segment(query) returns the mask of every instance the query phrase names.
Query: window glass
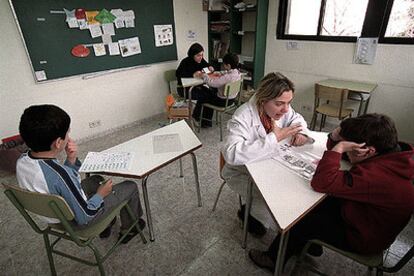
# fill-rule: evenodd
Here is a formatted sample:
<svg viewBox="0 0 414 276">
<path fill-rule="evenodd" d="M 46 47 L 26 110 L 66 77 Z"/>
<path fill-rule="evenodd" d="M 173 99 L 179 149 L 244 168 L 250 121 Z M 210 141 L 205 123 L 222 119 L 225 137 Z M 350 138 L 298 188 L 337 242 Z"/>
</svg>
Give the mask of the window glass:
<svg viewBox="0 0 414 276">
<path fill-rule="evenodd" d="M 286 23 L 286 34 L 293 35 L 317 35 L 317 31 L 319 15 L 320 12 L 321 0 L 290 0 L 288 4 L 288 15 Z"/>
<path fill-rule="evenodd" d="M 393 6 L 391 12 L 386 31 L 385 37 L 409 37 L 414 38 L 414 0 L 394 0 Z"/>
<path fill-rule="evenodd" d="M 330 36 L 360 36 L 362 29 L 363 24 L 368 2 L 368 0 L 326 0 L 325 12 L 322 26 L 321 35 Z"/>
</svg>

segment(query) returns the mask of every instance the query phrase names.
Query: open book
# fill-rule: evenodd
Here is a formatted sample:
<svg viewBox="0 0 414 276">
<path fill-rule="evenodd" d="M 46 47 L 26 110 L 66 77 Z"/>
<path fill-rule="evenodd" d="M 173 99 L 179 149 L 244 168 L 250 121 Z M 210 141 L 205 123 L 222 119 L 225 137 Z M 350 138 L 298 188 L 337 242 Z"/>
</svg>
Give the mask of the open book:
<svg viewBox="0 0 414 276">
<path fill-rule="evenodd" d="M 127 152 L 110 153 L 100 152 L 89 152 L 86 157 L 79 171 L 87 173 L 92 172 L 112 172 L 127 171 L 129 168 L 133 158 L 133 153 Z"/>
</svg>

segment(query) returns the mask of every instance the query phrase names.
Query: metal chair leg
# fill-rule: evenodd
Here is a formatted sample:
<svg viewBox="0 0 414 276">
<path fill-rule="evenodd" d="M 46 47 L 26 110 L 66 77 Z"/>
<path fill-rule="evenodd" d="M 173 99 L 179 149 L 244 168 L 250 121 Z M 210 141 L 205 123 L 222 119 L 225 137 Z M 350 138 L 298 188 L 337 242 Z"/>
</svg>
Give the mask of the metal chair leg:
<svg viewBox="0 0 414 276">
<path fill-rule="evenodd" d="M 49 262 L 50 269 L 51 271 L 51 275 L 53 276 L 57 275 L 55 267 L 52 253 L 52 249 L 51 247 L 49 238 L 47 233 L 43 233 L 43 236 L 47 253 L 48 258 Z"/>
<path fill-rule="evenodd" d="M 201 127 L 203 119 L 203 115 L 204 105 L 202 105 L 201 110 L 201 112 L 199 118 L 198 129 L 198 133 L 200 133 L 201 129 Z"/>
<path fill-rule="evenodd" d="M 181 177 L 182 179 L 183 175 L 183 171 L 182 158 L 180 158 L 179 161 L 180 173 L 179 177 Z"/>
<path fill-rule="evenodd" d="M 223 188 L 226 183 L 226 181 L 222 181 L 224 182 L 221 184 L 217 195 L 212 209 L 212 212 L 216 211 L 215 210 L 220 196 Z"/>
<path fill-rule="evenodd" d="M 317 118 L 317 114 L 318 113 L 314 112 L 312 118 L 310 126 L 310 129 L 314 131 L 315 129 Z"/>
<path fill-rule="evenodd" d="M 94 254 L 96 260 L 96 264 L 98 267 L 101 276 L 105 276 L 106 275 L 103 266 L 102 260 L 98 250 L 91 244 L 89 244 L 88 247 L 91 248 Z"/>
<path fill-rule="evenodd" d="M 220 135 L 220 141 L 223 141 L 223 136 L 222 131 L 223 133 L 222 126 L 222 113 L 220 113 L 219 118 Z"/>
</svg>

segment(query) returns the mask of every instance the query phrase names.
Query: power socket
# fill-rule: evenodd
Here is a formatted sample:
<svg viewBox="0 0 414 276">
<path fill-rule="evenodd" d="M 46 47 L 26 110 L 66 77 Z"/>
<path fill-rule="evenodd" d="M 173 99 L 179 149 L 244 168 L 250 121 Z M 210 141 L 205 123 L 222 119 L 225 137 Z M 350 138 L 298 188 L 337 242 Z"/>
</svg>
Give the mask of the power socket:
<svg viewBox="0 0 414 276">
<path fill-rule="evenodd" d="M 89 128 L 95 128 L 101 126 L 101 121 L 99 120 L 95 120 L 90 122 L 89 123 Z"/>
<path fill-rule="evenodd" d="M 310 112 L 308 113 L 312 112 L 312 106 L 308 105 L 302 105 L 301 107 L 301 111 L 306 112 Z"/>
</svg>

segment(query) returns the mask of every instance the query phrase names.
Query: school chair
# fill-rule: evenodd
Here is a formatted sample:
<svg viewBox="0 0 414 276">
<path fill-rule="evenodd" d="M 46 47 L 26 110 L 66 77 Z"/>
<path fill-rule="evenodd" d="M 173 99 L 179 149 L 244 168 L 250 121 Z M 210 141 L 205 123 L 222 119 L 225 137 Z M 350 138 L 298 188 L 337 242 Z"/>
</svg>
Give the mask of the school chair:
<svg viewBox="0 0 414 276">
<path fill-rule="evenodd" d="M 358 263 L 367 266 L 369 270 L 376 269 L 376 276 L 383 275 L 383 272 L 391 273 L 395 273 L 399 271 L 405 264 L 409 262 L 414 255 L 414 244 L 412 244 L 410 248 L 394 265 L 390 266 L 384 265 L 384 257 L 386 257 L 386 254 L 390 249 L 384 251 L 377 254 L 367 255 L 359 254 L 339 249 L 331 245 L 319 240 L 315 239 L 307 242 L 301 253 L 299 258 L 298 265 L 300 265 L 303 263 L 303 259 L 311 245 L 316 245 L 328 248 L 333 251 Z M 311 271 L 317 274 L 322 275 L 326 275 L 319 271 L 314 268 L 310 268 Z"/>
<path fill-rule="evenodd" d="M 220 128 L 220 141 L 224 140 L 223 139 L 222 120 L 222 113 L 228 114 L 232 111 L 237 108 L 237 99 L 231 104 L 229 104 L 229 99 L 235 98 L 240 93 L 242 86 L 242 79 L 234 82 L 228 83 L 225 86 L 224 91 L 224 95 L 226 98 L 225 106 L 217 106 L 212 104 L 206 103 L 202 104 L 200 119 L 200 122 L 198 126 L 198 132 L 200 132 L 203 119 L 204 120 L 213 121 L 208 119 L 203 118 L 203 111 L 205 107 L 212 109 L 216 114 L 216 122 Z"/>
<path fill-rule="evenodd" d="M 168 70 L 164 72 L 164 78 L 165 80 L 168 84 L 169 89 L 169 93 L 177 100 L 181 100 L 182 99 L 179 95 L 177 91 L 177 88 L 179 88 L 178 82 L 175 73 L 176 75 L 176 70 L 174 69 L 170 70 Z"/>
<path fill-rule="evenodd" d="M 223 188 L 226 183 L 226 181 L 223 176 L 222 173 L 223 168 L 225 164 L 225 160 L 223 155 L 220 151 L 219 160 L 219 167 L 220 177 L 223 181 L 219 188 L 219 190 L 214 203 L 212 210 L 214 212 L 215 210 L 219 199 Z M 239 200 L 240 208 L 242 207 L 242 200 L 240 194 L 239 196 Z"/>
<path fill-rule="evenodd" d="M 64 199 L 60 196 L 27 191 L 14 185 L 3 184 L 4 192 L 8 198 L 18 210 L 35 232 L 42 235 L 44 240 L 50 268 L 52 275 L 56 275 L 56 271 L 52 253 L 92 266 L 98 266 L 101 275 L 105 275 L 103 263 L 133 228 L 137 228 L 144 244 L 147 242 L 143 234 L 139 229 L 138 222 L 131 210 L 126 201 L 122 203 L 103 219 L 94 225 L 88 226 L 79 230 L 73 228 L 74 222 L 74 214 Z M 97 248 L 93 243 L 94 240 L 104 229 L 110 225 L 112 221 L 120 211 L 120 210 L 125 207 L 130 217 L 136 221 L 121 238 L 103 255 L 99 252 Z M 92 250 L 96 261 L 94 262 L 82 259 L 78 257 L 59 250 L 55 249 L 56 244 L 63 239 L 71 241 L 81 248 L 88 247 Z M 51 218 L 59 219 L 61 223 L 53 224 L 49 224 L 45 227 L 39 226 L 31 216 L 31 213 Z M 51 244 L 49 236 L 55 236 L 56 238 Z"/>
<path fill-rule="evenodd" d="M 326 117 L 334 117 L 342 121 L 344 119 L 352 116 L 353 109 L 347 108 L 344 107 L 344 104 L 348 97 L 349 90 L 344 89 L 336 88 L 315 84 L 315 96 L 313 116 L 311 122 L 310 128 L 313 130 L 315 129 L 318 114 L 322 114 L 321 119 L 319 132 L 325 125 Z"/>
</svg>

